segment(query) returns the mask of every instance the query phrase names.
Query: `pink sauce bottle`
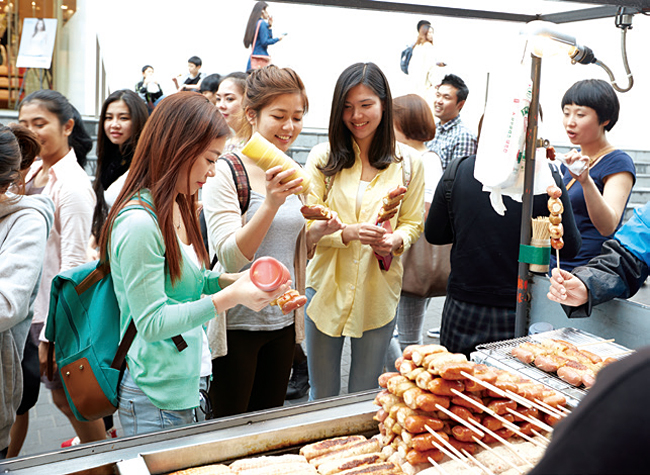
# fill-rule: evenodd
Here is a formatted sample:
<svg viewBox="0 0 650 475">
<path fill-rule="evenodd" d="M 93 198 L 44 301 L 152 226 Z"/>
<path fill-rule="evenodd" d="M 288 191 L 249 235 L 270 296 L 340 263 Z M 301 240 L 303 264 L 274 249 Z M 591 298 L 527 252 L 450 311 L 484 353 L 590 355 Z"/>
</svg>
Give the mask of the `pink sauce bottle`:
<svg viewBox="0 0 650 475">
<path fill-rule="evenodd" d="M 274 258 L 266 256 L 254 261 L 250 269 L 250 277 L 252 282 L 260 289 L 267 292 L 272 291 L 276 289 L 290 280 L 290 274 L 288 269 L 280 262 Z"/>
</svg>

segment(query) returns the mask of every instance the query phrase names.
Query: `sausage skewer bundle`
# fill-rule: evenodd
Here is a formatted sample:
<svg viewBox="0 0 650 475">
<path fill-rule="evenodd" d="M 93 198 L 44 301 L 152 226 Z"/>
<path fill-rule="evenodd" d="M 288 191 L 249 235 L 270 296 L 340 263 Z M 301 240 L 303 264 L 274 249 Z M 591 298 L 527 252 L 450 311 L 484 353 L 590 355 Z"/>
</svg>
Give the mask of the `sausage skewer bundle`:
<svg viewBox="0 0 650 475">
<path fill-rule="evenodd" d="M 386 389 L 377 396 L 375 403 L 380 406 L 375 418 L 379 422 L 382 443 L 389 452 L 389 460 L 398 460 L 404 472 L 411 474 L 430 466 L 429 457 L 438 464 L 447 454 L 440 450 L 440 436 L 462 456 L 463 450 L 473 455 L 482 447 L 476 440 L 490 443 L 505 440 L 517 435 L 539 450 L 544 450 L 547 440 L 533 437 L 541 431 L 552 431 L 551 425 L 561 418 L 562 412 L 552 407 L 567 402 L 562 396 L 544 386 L 501 370 L 470 362 L 463 355 L 450 353 L 441 345 L 415 345 L 407 348 L 396 362 L 397 372 L 382 374 L 379 379 L 380 386 Z"/>
<path fill-rule="evenodd" d="M 561 197 L 562 193 L 561 189 L 555 185 L 552 185 L 547 188 L 547 193 L 550 197 L 548 201 L 548 209 L 550 213 L 549 220 L 550 222 L 549 229 L 551 240 L 551 246 L 556 250 L 557 266 L 558 270 L 560 268 L 559 259 L 559 250 L 563 248 L 564 244 L 562 237 L 563 235 L 563 228 L 561 222 L 562 221 L 563 205 L 559 198 Z"/>
<path fill-rule="evenodd" d="M 400 185 L 389 191 L 382 201 L 382 206 L 378 214 L 376 224 L 380 224 L 391 219 L 397 213 L 399 205 L 404 198 L 407 188 L 404 186 Z"/>
</svg>

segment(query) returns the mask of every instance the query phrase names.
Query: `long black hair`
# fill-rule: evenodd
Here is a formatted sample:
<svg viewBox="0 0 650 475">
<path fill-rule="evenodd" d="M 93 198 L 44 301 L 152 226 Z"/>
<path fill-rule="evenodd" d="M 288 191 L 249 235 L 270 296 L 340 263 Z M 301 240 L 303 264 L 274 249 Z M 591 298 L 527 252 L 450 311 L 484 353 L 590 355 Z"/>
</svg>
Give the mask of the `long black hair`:
<svg viewBox="0 0 650 475">
<path fill-rule="evenodd" d="M 74 149 L 78 164 L 83 168 L 86 163 L 86 157 L 92 148 L 93 142 L 84 125 L 83 119 L 77 109 L 69 102 L 67 98 L 57 91 L 47 89 L 43 89 L 30 94 L 21 102 L 19 110 L 25 105 L 33 103 L 41 104 L 46 110 L 55 115 L 62 126 L 66 124 L 71 118 L 74 122 L 74 126 L 72 131 L 68 138 L 68 143 L 70 147 Z"/>
<path fill-rule="evenodd" d="M 112 92 L 104 102 L 99 117 L 97 136 L 97 166 L 93 186 L 97 199 L 93 215 L 91 232 L 98 239 L 109 209 L 104 197 L 105 190 L 118 178 L 128 170 L 141 132 L 148 118 L 148 111 L 146 105 L 136 93 L 127 89 Z M 113 144 L 106 134 L 104 126 L 109 105 L 120 100 L 124 102 L 129 110 L 131 121 L 131 137 L 122 145 Z"/>
<path fill-rule="evenodd" d="M 254 39 L 257 24 L 258 20 L 260 20 L 262 12 L 268 7 L 267 3 L 263 1 L 258 1 L 254 6 L 250 15 L 245 32 L 244 39 L 244 44 L 246 48 L 250 47 Z"/>
<path fill-rule="evenodd" d="M 368 153 L 370 164 L 374 167 L 381 170 L 386 168 L 393 162 L 398 160 L 395 154 L 395 137 L 393 127 L 392 98 L 388 82 L 384 74 L 376 64 L 371 63 L 357 63 L 345 69 L 338 78 L 334 92 L 330 117 L 329 130 L 330 155 L 327 164 L 320 169 L 324 175 L 331 176 L 344 169 L 351 168 L 354 164 L 356 159 L 353 147 L 352 134 L 343 121 L 343 116 L 347 94 L 353 87 L 363 84 L 372 90 L 381 99 L 383 108 L 382 118 L 374 134 Z"/>
</svg>

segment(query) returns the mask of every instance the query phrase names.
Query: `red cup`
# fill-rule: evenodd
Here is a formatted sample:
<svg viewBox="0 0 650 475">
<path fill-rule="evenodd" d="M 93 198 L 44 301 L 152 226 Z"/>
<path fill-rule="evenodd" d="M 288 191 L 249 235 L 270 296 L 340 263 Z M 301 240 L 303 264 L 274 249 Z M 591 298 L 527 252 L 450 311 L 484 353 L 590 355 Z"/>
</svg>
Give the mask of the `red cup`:
<svg viewBox="0 0 650 475">
<path fill-rule="evenodd" d="M 287 268 L 280 262 L 274 258 L 268 257 L 262 257 L 253 262 L 250 269 L 250 277 L 252 282 L 260 289 L 267 292 L 275 290 L 290 280 L 290 274 Z"/>
</svg>

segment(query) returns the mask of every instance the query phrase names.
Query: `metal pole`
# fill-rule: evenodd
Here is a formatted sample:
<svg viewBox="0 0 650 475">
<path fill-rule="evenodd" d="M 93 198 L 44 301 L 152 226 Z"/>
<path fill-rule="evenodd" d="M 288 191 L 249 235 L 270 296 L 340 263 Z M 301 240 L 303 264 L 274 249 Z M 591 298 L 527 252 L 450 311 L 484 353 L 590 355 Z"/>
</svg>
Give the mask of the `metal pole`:
<svg viewBox="0 0 650 475">
<path fill-rule="evenodd" d="M 532 55 L 532 67 L 531 76 L 533 81 L 531 102 L 528 117 L 526 141 L 524 187 L 520 233 L 520 245 L 530 245 L 532 230 L 532 208 L 534 183 L 535 157 L 537 137 L 539 106 L 539 92 L 541 72 L 541 58 Z M 529 307 L 529 296 L 528 289 L 530 276 L 528 263 L 519 262 L 518 269 L 515 333 L 515 338 L 527 335 Z"/>
</svg>

